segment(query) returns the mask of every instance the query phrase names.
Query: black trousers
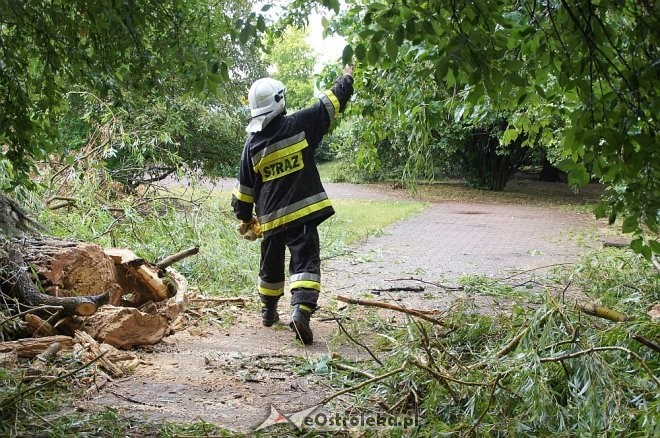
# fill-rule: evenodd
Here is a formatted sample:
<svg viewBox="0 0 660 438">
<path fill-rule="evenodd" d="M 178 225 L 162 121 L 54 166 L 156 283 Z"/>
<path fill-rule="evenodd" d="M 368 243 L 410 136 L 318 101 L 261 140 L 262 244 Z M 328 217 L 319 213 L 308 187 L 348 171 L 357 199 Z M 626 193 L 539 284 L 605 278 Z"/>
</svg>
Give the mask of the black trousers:
<svg viewBox="0 0 660 438">
<path fill-rule="evenodd" d="M 259 276 L 259 290 L 260 294 L 273 297 L 280 297 L 284 292 L 285 270 L 285 249 L 288 248 L 290 253 L 289 274 L 289 286 L 292 294 L 291 305 L 304 304 L 315 310 L 320 290 L 320 248 L 319 237 L 316 225 L 305 224 L 264 238 L 261 243 L 261 256 Z"/>
</svg>

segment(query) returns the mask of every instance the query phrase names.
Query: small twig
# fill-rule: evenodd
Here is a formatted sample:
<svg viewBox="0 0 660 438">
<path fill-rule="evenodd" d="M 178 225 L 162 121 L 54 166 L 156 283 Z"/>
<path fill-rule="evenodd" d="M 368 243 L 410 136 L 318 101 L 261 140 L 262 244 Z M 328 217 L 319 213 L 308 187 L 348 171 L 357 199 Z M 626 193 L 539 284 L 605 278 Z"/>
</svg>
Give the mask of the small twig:
<svg viewBox="0 0 660 438">
<path fill-rule="evenodd" d="M 407 278 L 387 279 L 383 280 L 388 282 L 395 281 L 414 281 L 438 287 L 445 290 L 452 291 L 459 291 L 465 289 L 461 286 L 448 286 L 412 277 Z"/>
<path fill-rule="evenodd" d="M 498 373 L 493 382 L 488 386 L 491 386 L 491 389 L 487 405 L 482 412 L 476 421 L 470 429 L 464 436 L 470 436 L 471 434 L 482 420 L 483 418 L 490 408 L 494 397 L 494 393 L 497 387 L 499 381 L 503 374 Z"/>
<path fill-rule="evenodd" d="M 640 335 L 633 335 L 632 338 L 633 339 L 638 342 L 650 348 L 655 351 L 655 352 L 660 353 L 660 345 L 659 345 L 644 337 Z"/>
<path fill-rule="evenodd" d="M 445 370 L 436 363 L 430 348 L 430 340 L 426 331 L 423 324 L 415 320 L 414 322 L 420 332 L 424 338 L 423 350 L 424 349 L 427 355 L 430 364 L 436 368 L 445 371 Z M 459 403 L 460 400 L 453 389 L 446 380 L 440 380 L 441 384 L 445 387 L 451 396 L 455 403 Z"/>
<path fill-rule="evenodd" d="M 345 371 L 348 371 L 357 374 L 359 374 L 366 378 L 371 379 L 375 378 L 376 376 L 372 374 L 362 370 L 344 364 L 339 362 L 333 362 L 333 366 L 334 366 L 338 369 Z"/>
<path fill-rule="evenodd" d="M 11 316 L 12 317 L 4 318 L 0 319 L 0 326 L 12 320 L 17 319 L 28 314 L 32 314 L 38 312 L 42 310 L 53 310 L 62 311 L 64 308 L 61 306 L 45 305 L 41 305 L 43 306 L 36 307 L 16 314 Z"/>
<path fill-rule="evenodd" d="M 394 286 L 396 287 L 384 288 L 375 288 L 371 289 L 371 291 L 380 292 L 402 292 L 406 291 L 413 292 L 422 292 L 426 289 L 422 286 L 411 286 L 407 287 L 403 286 Z"/>
<path fill-rule="evenodd" d="M 412 359 L 410 363 L 415 366 L 427 372 L 440 381 L 450 381 L 461 385 L 472 386 L 489 386 L 489 383 L 477 382 L 473 382 L 457 379 L 451 376 L 441 374 L 432 369 L 426 365 L 415 359 Z"/>
<path fill-rule="evenodd" d="M 247 299 L 239 297 L 233 298 L 204 298 L 190 299 L 189 302 L 193 303 L 204 302 L 208 302 L 220 304 L 227 303 L 234 303 L 244 305 L 247 303 Z"/>
<path fill-rule="evenodd" d="M 114 391 L 110 391 L 111 393 L 117 397 L 125 400 L 132 403 L 148 406 L 161 408 L 162 406 L 163 405 L 152 404 L 144 402 L 139 401 L 115 392 Z"/>
<path fill-rule="evenodd" d="M 586 355 L 600 351 L 618 350 L 624 352 L 637 359 L 653 380 L 660 386 L 660 379 L 653 373 L 644 360 L 644 359 L 634 352 L 624 347 L 616 346 L 607 346 L 603 347 L 594 347 L 560 356 L 539 358 L 540 363 L 563 361 L 564 360 L 571 359 Z"/>
<path fill-rule="evenodd" d="M 373 378 L 354 386 L 345 389 L 335 393 L 329 396 L 322 400 L 319 404 L 326 404 L 331 400 L 344 394 L 352 392 L 383 379 L 387 378 L 404 371 L 407 365 L 407 362 L 404 362 L 402 366 L 384 374 Z"/>
<path fill-rule="evenodd" d="M 382 366 L 383 364 L 373 352 L 365 345 L 361 343 L 352 337 L 345 328 L 342 323 L 340 319 L 336 319 L 336 321 L 340 328 L 349 339 L 357 345 L 365 349 L 370 356 L 380 365 Z"/>
<path fill-rule="evenodd" d="M 571 262 L 568 262 L 564 263 L 557 263 L 538 267 L 530 269 L 517 272 L 517 273 L 507 277 L 501 278 L 497 281 L 503 281 L 511 279 L 523 274 L 531 272 L 538 270 L 544 269 L 557 266 L 569 265 L 573 265 L 576 264 Z"/>
</svg>

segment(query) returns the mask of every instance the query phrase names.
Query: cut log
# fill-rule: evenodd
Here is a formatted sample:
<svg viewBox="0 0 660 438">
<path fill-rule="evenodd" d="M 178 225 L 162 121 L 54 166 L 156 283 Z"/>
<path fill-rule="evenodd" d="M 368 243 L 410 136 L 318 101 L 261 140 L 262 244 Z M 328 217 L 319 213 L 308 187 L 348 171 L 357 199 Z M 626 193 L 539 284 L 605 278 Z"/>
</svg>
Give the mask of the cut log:
<svg viewBox="0 0 660 438">
<path fill-rule="evenodd" d="M 151 345 L 159 342 L 169 331 L 167 318 L 159 314 L 147 314 L 134 308 L 104 306 L 100 311 L 85 319 L 84 330 L 94 338 L 107 343 L 119 349 L 128 349 L 140 345 Z"/>
<path fill-rule="evenodd" d="M 73 346 L 73 338 L 66 336 L 58 335 L 60 336 L 54 336 L 38 338 L 26 338 L 15 341 L 3 342 L 0 343 L 0 353 L 5 352 L 15 351 L 19 357 L 35 357 L 43 352 L 52 344 L 56 342 L 60 344 L 61 348 L 61 351 L 71 351 Z"/>
<path fill-rule="evenodd" d="M 113 260 L 107 256 L 100 246 L 82 241 L 57 239 L 40 236 L 36 237 L 32 236 L 15 242 L 20 245 L 25 261 L 34 270 L 45 293 L 52 296 L 58 297 L 87 295 L 89 291 L 107 291 L 113 294 L 121 294 L 119 284 L 117 283 Z"/>
<path fill-rule="evenodd" d="M 42 312 L 39 308 L 47 306 L 60 308 L 57 314 L 59 318 L 75 315 L 87 316 L 93 313 L 101 306 L 108 302 L 109 296 L 107 292 L 99 295 L 87 296 L 55 297 L 44 294 L 37 290 L 33 280 L 29 274 L 30 268 L 25 261 L 17 245 L 5 242 L 0 248 L 0 284 L 2 292 L 17 301 L 21 305 L 37 309 L 34 313 L 45 318 L 52 316 L 52 312 L 48 312 L 45 308 Z"/>
</svg>

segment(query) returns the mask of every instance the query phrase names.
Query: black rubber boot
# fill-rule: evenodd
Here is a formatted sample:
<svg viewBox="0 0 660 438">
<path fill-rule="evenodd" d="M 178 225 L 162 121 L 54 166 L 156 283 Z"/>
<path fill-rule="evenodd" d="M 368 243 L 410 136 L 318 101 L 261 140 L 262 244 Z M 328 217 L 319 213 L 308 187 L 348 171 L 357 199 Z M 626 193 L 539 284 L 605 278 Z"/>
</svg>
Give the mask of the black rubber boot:
<svg viewBox="0 0 660 438">
<path fill-rule="evenodd" d="M 310 317 L 313 311 L 308 306 L 302 305 L 295 305 L 294 308 L 291 319 L 292 319 L 289 325 L 296 335 L 296 337 L 306 345 L 313 344 L 313 333 L 310 327 Z"/>
<path fill-rule="evenodd" d="M 277 309 L 277 305 L 280 297 L 268 296 L 260 294 L 260 299 L 264 306 L 261 310 L 262 322 L 264 326 L 269 327 L 276 323 L 279 319 L 279 315 Z"/>
</svg>

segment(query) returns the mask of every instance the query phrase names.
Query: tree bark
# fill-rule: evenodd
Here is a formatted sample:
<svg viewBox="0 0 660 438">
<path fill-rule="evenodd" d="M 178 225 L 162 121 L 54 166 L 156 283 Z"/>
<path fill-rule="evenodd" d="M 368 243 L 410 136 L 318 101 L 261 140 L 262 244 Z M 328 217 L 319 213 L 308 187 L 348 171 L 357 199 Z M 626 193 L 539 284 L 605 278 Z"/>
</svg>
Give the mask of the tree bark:
<svg viewBox="0 0 660 438">
<path fill-rule="evenodd" d="M 5 242 L 0 248 L 0 284 L 2 292 L 15 300 L 19 311 L 27 310 L 21 307 L 36 308 L 34 313 L 42 317 L 47 318 L 53 314 L 52 309 L 57 308 L 58 319 L 63 317 L 76 315 L 85 316 L 91 315 L 102 305 L 108 303 L 109 295 L 105 292 L 99 295 L 68 297 L 55 297 L 41 293 L 35 285 L 33 280 L 29 274 L 30 270 L 16 244 Z"/>
</svg>

